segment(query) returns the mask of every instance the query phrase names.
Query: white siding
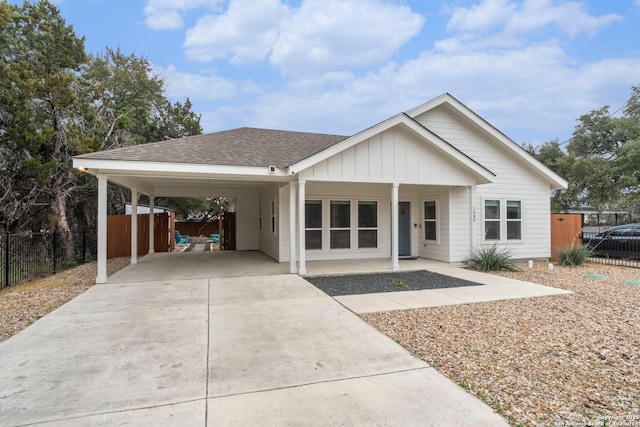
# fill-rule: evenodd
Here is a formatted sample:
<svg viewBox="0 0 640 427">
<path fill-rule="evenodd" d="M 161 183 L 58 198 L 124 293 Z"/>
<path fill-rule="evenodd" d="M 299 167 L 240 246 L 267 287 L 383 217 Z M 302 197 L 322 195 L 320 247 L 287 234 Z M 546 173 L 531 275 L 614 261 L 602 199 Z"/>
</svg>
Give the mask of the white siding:
<svg viewBox="0 0 640 427">
<path fill-rule="evenodd" d="M 452 206 L 449 197 L 449 188 L 443 187 L 421 187 L 419 194 L 418 202 L 419 208 L 420 234 L 417 239 L 419 249 L 418 256 L 422 257 L 446 262 L 451 261 L 450 256 L 451 245 L 450 243 L 451 235 L 450 210 L 455 210 L 458 206 Z M 437 242 L 424 240 L 424 200 L 436 200 L 437 206 L 437 220 L 438 218 L 437 231 L 438 239 Z M 456 230 L 455 234 L 464 233 L 464 230 Z"/>
<path fill-rule="evenodd" d="M 550 204 L 549 185 L 541 181 L 512 157 L 485 138 L 469 129 L 443 108 L 439 107 L 423 114 L 416 118 L 422 124 L 495 174 L 497 174 L 493 184 L 478 185 L 476 193 L 475 202 L 476 217 L 474 238 L 476 246 L 484 244 L 483 201 L 487 199 L 514 200 L 521 200 L 523 211 L 523 240 L 516 242 L 505 241 L 498 243 L 508 246 L 516 258 L 542 258 L 550 256 Z M 459 260 L 464 251 L 462 242 L 458 242 L 452 252 L 452 260 Z M 463 226 L 466 220 L 461 217 L 455 226 Z M 460 201 L 465 198 L 461 194 Z"/>
<path fill-rule="evenodd" d="M 236 189 L 229 193 L 235 195 L 236 199 L 236 244 L 237 250 L 259 250 L 258 223 L 257 219 L 259 210 L 258 199 L 258 190 L 252 189 Z"/>
<path fill-rule="evenodd" d="M 279 205 L 279 197 L 278 184 L 274 183 L 260 190 L 259 197 L 256 197 L 258 205 L 258 213 L 255 218 L 255 222 L 257 226 L 259 238 L 259 249 L 267 255 L 275 260 L 279 260 L 279 234 L 282 229 L 280 219 L 280 214 L 282 210 Z M 276 201 L 276 228 L 275 233 L 272 232 L 271 219 L 271 205 L 272 201 Z M 260 207 L 262 210 L 262 230 L 260 230 L 259 222 L 260 212 Z"/>
<path fill-rule="evenodd" d="M 358 144 L 319 163 L 300 173 L 301 178 L 310 181 L 337 181 L 378 183 L 383 182 L 397 182 L 401 184 L 464 185 L 474 185 L 475 179 L 459 165 L 402 127 L 397 126 Z"/>
</svg>

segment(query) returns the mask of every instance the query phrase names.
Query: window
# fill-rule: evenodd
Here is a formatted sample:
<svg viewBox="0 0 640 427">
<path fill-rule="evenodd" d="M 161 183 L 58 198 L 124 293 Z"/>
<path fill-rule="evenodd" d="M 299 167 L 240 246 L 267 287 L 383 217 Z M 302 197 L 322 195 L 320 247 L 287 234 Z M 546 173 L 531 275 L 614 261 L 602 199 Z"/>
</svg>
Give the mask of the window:
<svg viewBox="0 0 640 427">
<path fill-rule="evenodd" d="M 377 238 L 378 232 L 377 228 L 378 220 L 377 201 L 358 201 L 358 248 L 377 248 Z"/>
<path fill-rule="evenodd" d="M 507 240 L 521 240 L 521 224 L 522 220 L 521 209 L 521 201 L 507 201 L 506 205 L 507 207 L 507 213 L 506 217 L 507 221 Z"/>
<path fill-rule="evenodd" d="M 330 249 L 349 249 L 351 245 L 351 228 L 350 213 L 351 201 L 330 201 Z"/>
<path fill-rule="evenodd" d="M 276 201 L 272 199 L 271 204 L 271 231 L 274 235 L 276 232 Z"/>
<path fill-rule="evenodd" d="M 504 240 L 506 235 L 506 240 L 522 240 L 522 202 L 513 200 L 485 200 L 484 207 L 484 220 L 485 240 Z"/>
<path fill-rule="evenodd" d="M 437 241 L 437 206 L 435 200 L 424 201 L 424 239 L 430 241 Z"/>
<path fill-rule="evenodd" d="M 500 200 L 485 200 L 485 240 L 500 240 Z"/>
<path fill-rule="evenodd" d="M 322 200 L 307 200 L 305 203 L 305 246 L 307 250 L 322 249 Z"/>
</svg>

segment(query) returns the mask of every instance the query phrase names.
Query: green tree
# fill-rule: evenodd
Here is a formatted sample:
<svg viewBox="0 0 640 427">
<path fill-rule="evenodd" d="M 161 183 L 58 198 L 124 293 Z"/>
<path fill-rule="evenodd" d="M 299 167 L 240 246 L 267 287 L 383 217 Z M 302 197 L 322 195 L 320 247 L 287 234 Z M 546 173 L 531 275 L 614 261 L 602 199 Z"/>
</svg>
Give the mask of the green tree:
<svg viewBox="0 0 640 427">
<path fill-rule="evenodd" d="M 78 111 L 82 109 L 77 76 L 87 59 L 84 49 L 84 38 L 77 37 L 71 26 L 67 25 L 56 7 L 46 0 L 33 4 L 26 2 L 21 6 L 7 6 L 3 1 L 1 17 L 5 22 L 2 32 L 2 64 L 0 68 L 1 88 L 0 95 L 1 107 L 0 114 L 2 130 L 0 136 L 3 175 L 9 178 L 0 205 L 2 220 L 6 229 L 18 229 L 28 226 L 37 226 L 36 219 L 41 221 L 40 227 L 54 227 L 62 231 L 70 231 L 70 221 L 67 215 L 66 202 L 76 188 L 77 173 L 71 168 L 71 156 L 84 151 L 89 140 L 77 126 Z"/>
</svg>

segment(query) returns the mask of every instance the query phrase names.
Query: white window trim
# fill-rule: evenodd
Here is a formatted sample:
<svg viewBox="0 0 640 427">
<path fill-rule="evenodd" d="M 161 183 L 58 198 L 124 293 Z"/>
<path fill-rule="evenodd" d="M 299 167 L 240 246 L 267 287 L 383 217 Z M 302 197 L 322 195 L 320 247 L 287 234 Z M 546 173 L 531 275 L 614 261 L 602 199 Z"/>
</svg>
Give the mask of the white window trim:
<svg viewBox="0 0 640 427">
<path fill-rule="evenodd" d="M 380 217 L 379 207 L 380 203 L 376 200 L 372 199 L 357 199 L 355 202 L 356 207 L 355 212 L 355 236 L 353 240 L 355 240 L 355 246 L 352 245 L 354 249 L 362 251 L 363 250 L 377 250 L 379 247 L 379 239 L 380 235 L 379 226 L 379 215 Z M 376 202 L 376 227 L 359 227 L 359 210 L 360 202 Z M 373 231 L 376 231 L 376 247 L 367 247 L 359 248 L 359 231 Z"/>
<path fill-rule="evenodd" d="M 524 243 L 524 225 L 526 220 L 525 217 L 525 200 L 513 197 L 508 198 L 494 197 L 486 197 L 481 199 L 482 225 L 481 230 L 482 238 L 482 242 L 491 244 L 495 243 L 500 244 L 517 244 Z M 497 220 L 487 220 L 485 216 L 485 201 L 495 200 L 500 202 L 500 240 L 490 240 L 486 239 L 485 227 L 486 221 L 499 221 Z M 507 239 L 507 212 L 507 202 L 514 201 L 520 202 L 521 217 L 519 221 L 521 225 L 520 229 L 521 239 Z M 509 220 L 513 222 L 517 220 Z"/>
<path fill-rule="evenodd" d="M 423 229 L 421 233 L 421 238 L 423 242 L 432 245 L 436 244 L 440 244 L 440 238 L 441 234 L 440 229 L 440 202 L 439 197 L 428 197 L 423 199 L 422 206 L 422 225 Z M 425 238 L 425 224 L 427 220 L 425 218 L 425 202 L 430 202 L 435 201 L 436 219 L 435 218 L 436 227 L 436 240 L 429 240 Z"/>
<path fill-rule="evenodd" d="M 321 253 L 367 253 L 365 252 L 377 253 L 381 250 L 380 243 L 380 216 L 381 202 L 379 198 L 373 197 L 352 198 L 341 196 L 327 196 L 315 197 L 309 194 L 304 201 L 322 201 L 322 249 L 305 249 L 310 252 Z M 377 230 L 377 246 L 368 248 L 358 248 L 358 232 L 360 228 L 358 226 L 358 202 L 363 201 L 376 201 L 378 226 L 362 228 L 364 230 Z M 331 201 L 350 201 L 350 228 L 331 228 Z M 350 248 L 330 248 L 330 234 L 332 230 L 350 230 Z M 313 230 L 306 228 L 304 230 Z"/>
<path fill-rule="evenodd" d="M 322 222 L 321 227 L 306 227 L 305 223 L 305 231 L 321 231 L 321 249 L 311 249 L 305 248 L 306 251 L 316 252 L 320 252 L 324 250 L 324 244 L 325 240 L 324 235 L 325 231 L 324 230 L 324 222 L 326 216 L 324 210 L 324 203 L 323 199 L 319 198 L 305 198 L 305 210 L 307 201 L 321 201 L 321 208 Z M 302 220 L 306 222 L 306 218 Z"/>
</svg>

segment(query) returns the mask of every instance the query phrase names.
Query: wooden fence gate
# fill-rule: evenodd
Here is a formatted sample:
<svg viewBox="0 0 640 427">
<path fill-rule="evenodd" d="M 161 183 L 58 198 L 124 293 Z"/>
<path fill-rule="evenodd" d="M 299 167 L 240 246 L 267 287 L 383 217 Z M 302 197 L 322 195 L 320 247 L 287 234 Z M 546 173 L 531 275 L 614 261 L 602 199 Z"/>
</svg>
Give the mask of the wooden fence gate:
<svg viewBox="0 0 640 427">
<path fill-rule="evenodd" d="M 109 215 L 107 221 L 107 258 L 122 257 L 131 256 L 131 215 Z M 154 216 L 154 252 L 170 252 L 173 248 L 173 213 L 156 213 Z M 145 255 L 149 252 L 149 214 L 139 214 L 137 219 L 138 225 L 137 248 L 138 256 Z"/>
<path fill-rule="evenodd" d="M 582 216 L 579 214 L 551 214 L 551 261 L 555 262 L 559 261 L 558 249 L 576 246 L 582 245 L 582 240 L 581 236 L 582 232 Z"/>
</svg>

